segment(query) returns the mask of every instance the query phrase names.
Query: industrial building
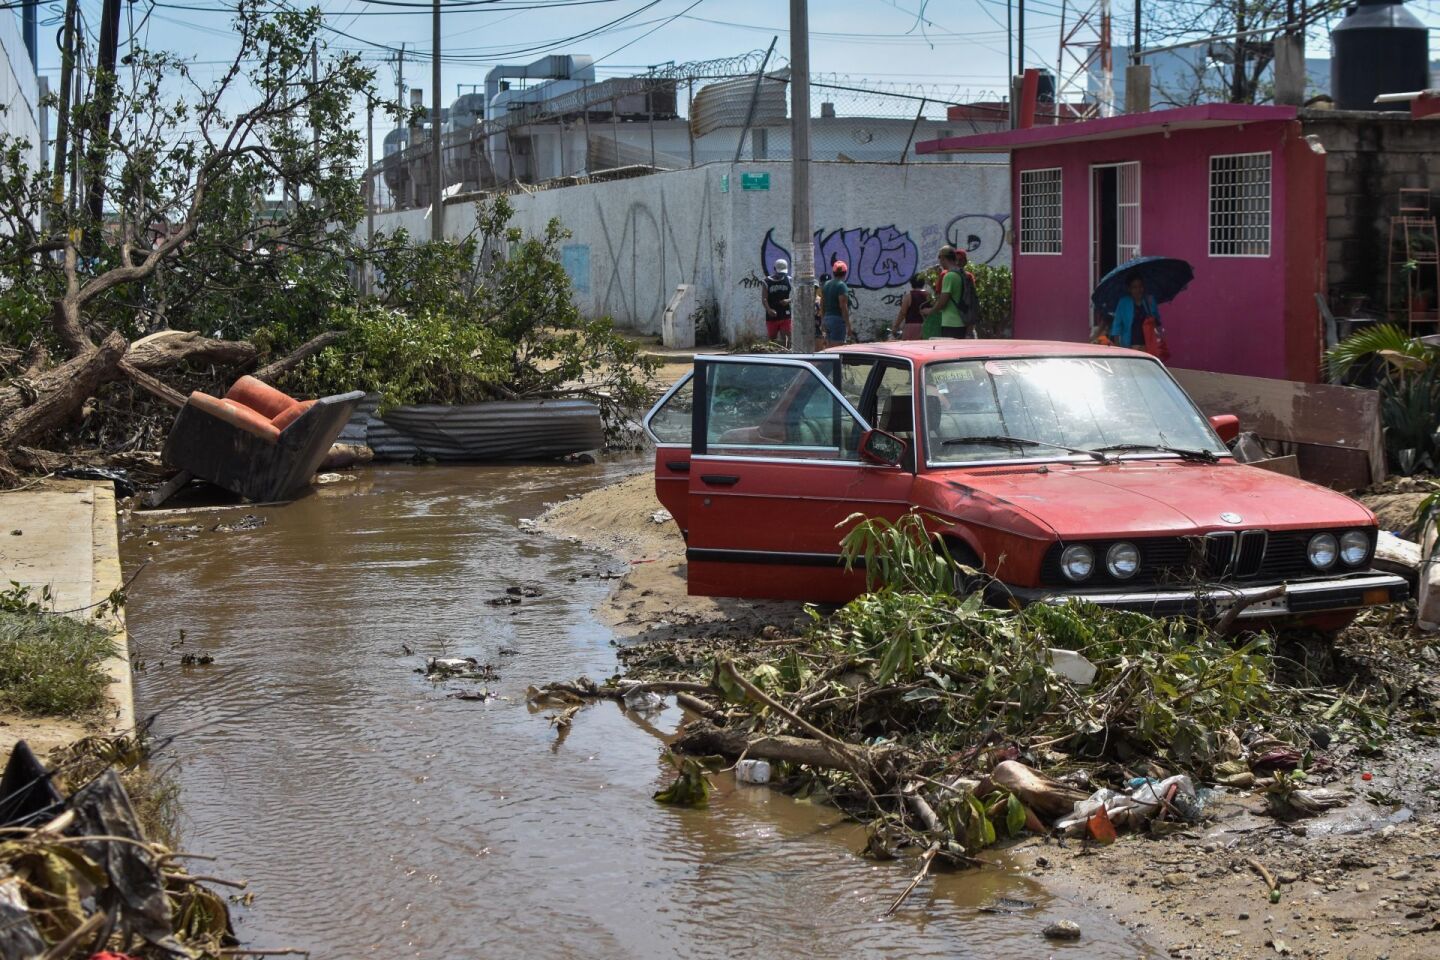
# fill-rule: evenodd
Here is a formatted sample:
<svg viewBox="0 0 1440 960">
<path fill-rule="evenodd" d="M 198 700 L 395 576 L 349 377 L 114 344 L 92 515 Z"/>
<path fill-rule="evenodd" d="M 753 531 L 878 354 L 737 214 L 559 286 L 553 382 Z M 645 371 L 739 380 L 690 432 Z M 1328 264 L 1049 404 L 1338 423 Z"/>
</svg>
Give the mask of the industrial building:
<svg viewBox="0 0 1440 960">
<path fill-rule="evenodd" d="M 487 74 L 483 90 L 461 94 L 442 114 L 444 190 L 447 196 L 481 190 L 568 182 L 570 178 L 611 177 L 690 168 L 714 162 L 783 160 L 789 158 L 788 70 L 761 72 L 757 63 L 746 72 L 735 60 L 673 66 L 630 77 L 598 79 L 591 56 L 552 54 L 528 64 L 496 66 Z M 816 161 L 865 162 L 935 162 L 915 155 L 912 145 L 919 140 L 1002 127 L 1006 117 L 955 123 L 922 115 L 915 105 L 905 106 L 914 116 L 843 115 L 817 84 L 818 115 L 812 119 L 812 156 Z M 407 209 L 431 203 L 430 130 L 417 127 L 392 129 L 384 138 L 382 159 L 371 172 L 379 176 L 376 198 L 383 209 Z M 420 108 L 424 92 L 411 90 L 412 107 Z"/>
</svg>

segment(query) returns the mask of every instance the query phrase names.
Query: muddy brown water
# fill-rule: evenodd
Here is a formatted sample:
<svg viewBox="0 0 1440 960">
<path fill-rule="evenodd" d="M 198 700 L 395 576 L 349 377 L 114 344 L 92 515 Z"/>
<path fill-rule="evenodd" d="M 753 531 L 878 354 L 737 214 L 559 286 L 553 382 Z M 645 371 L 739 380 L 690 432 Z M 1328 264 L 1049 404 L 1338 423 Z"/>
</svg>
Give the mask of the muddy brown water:
<svg viewBox="0 0 1440 960">
<path fill-rule="evenodd" d="M 659 748 L 680 717 L 674 706 L 646 722 L 607 703 L 586 708 L 561 743 L 545 717 L 523 703 L 526 685 L 585 674 L 606 677 L 617 669 L 612 632 L 592 616 L 626 559 L 521 530 L 520 520 L 637 467 L 633 465 L 373 468 L 286 507 L 132 520 L 122 542 L 127 575 L 146 565 L 130 589 L 127 611 L 141 715 L 158 712 L 157 735 L 178 735 L 166 754 L 177 762 L 183 847 L 220 858 L 207 872 L 249 880 L 254 904 L 234 907 L 240 937 L 249 947 L 308 947 L 314 956 L 608 958 L 778 956 L 837 957 L 1131 958 L 1152 956 L 1138 935 L 1006 868 L 928 880 L 893 919 L 879 917 L 916 868 L 912 861 L 876 864 L 856 856 L 864 835 L 832 810 L 722 778 L 707 810 L 674 809 L 655 803 L 650 795 L 670 778 Z M 488 702 L 449 698 L 480 683 L 434 684 L 416 672 L 427 655 L 476 656 L 500 669 Z M 1039 933 L 1047 921 L 1077 919 L 1086 935 L 1078 945 L 1047 944 Z M 539 584 L 545 594 L 512 607 L 486 604 L 511 585 Z M 253 530 L 213 530 L 249 513 L 267 521 Z M 1003 898 L 1033 903 L 1012 913 L 981 912 Z M 209 666 L 181 666 L 185 653 L 213 656 Z"/>
</svg>

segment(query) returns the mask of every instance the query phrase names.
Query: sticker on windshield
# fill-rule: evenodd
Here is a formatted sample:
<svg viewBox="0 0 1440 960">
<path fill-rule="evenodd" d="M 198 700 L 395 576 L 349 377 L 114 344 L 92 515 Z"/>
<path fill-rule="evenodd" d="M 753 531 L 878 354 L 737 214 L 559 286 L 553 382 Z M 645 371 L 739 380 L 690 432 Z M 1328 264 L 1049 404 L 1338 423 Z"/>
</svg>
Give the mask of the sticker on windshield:
<svg viewBox="0 0 1440 960">
<path fill-rule="evenodd" d="M 974 370 L 969 367 L 944 366 L 934 369 L 931 375 L 931 380 L 937 384 L 941 384 L 952 381 L 972 381 L 974 377 Z"/>
<path fill-rule="evenodd" d="M 1007 364 L 1002 361 L 991 360 L 985 362 L 985 369 L 991 376 L 1000 376 L 1005 374 L 1007 370 Z"/>
</svg>

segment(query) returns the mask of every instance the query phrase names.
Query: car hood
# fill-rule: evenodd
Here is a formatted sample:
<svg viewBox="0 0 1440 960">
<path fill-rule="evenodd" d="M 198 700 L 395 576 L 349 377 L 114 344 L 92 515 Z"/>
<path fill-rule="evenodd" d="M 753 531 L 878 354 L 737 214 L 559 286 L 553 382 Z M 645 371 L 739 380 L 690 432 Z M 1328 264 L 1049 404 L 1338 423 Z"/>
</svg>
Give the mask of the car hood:
<svg viewBox="0 0 1440 960">
<path fill-rule="evenodd" d="M 1064 539 L 1193 533 L 1197 530 L 1369 526 L 1376 522 L 1368 509 L 1345 495 L 1291 477 L 1227 461 L 1218 464 L 1133 460 L 1111 465 L 1067 464 L 946 471 L 943 480 L 962 500 L 975 497 L 1002 502 L 1023 511 Z"/>
</svg>

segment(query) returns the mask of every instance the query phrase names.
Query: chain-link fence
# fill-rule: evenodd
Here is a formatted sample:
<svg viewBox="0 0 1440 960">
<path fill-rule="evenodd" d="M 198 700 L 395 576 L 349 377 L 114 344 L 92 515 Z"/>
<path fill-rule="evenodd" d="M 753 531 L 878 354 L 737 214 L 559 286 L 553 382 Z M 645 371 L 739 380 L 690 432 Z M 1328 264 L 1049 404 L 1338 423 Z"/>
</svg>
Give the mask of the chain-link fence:
<svg viewBox="0 0 1440 960">
<path fill-rule="evenodd" d="M 739 58 L 660 67 L 638 76 L 542 82 L 516 89 L 494 116 L 480 117 L 472 93 L 451 108 L 443 141 L 443 187 L 447 196 L 468 192 L 532 190 L 742 160 L 785 160 L 790 158 L 789 71 L 756 52 Z M 811 155 L 817 161 L 905 163 L 949 161 L 949 156 L 917 155 L 914 145 L 924 140 L 1002 128 L 1008 120 L 1008 104 L 998 93 L 955 88 L 867 83 L 844 75 L 816 75 L 811 78 Z M 429 132 L 418 128 L 394 130 L 385 137 L 386 156 L 370 170 L 377 211 L 428 206 L 432 195 Z"/>
</svg>

